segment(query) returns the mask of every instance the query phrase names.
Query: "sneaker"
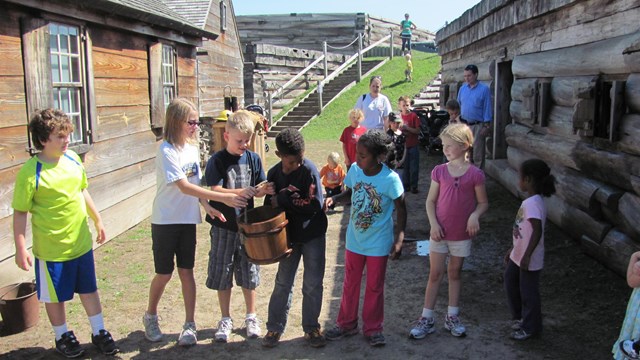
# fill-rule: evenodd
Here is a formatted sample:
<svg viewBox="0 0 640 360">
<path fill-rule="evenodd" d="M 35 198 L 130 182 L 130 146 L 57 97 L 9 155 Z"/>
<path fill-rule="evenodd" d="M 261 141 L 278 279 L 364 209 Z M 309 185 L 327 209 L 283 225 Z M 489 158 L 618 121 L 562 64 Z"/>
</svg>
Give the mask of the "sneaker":
<svg viewBox="0 0 640 360">
<path fill-rule="evenodd" d="M 338 340 L 344 337 L 348 337 L 359 333 L 359 328 L 358 330 L 357 324 L 356 326 L 350 329 L 340 328 L 342 327 L 337 326 L 327 331 L 326 330 L 324 335 L 327 340 Z"/>
<path fill-rule="evenodd" d="M 81 347 L 74 334 L 73 331 L 68 331 L 61 335 L 60 339 L 55 341 L 56 347 L 56 351 L 68 358 L 75 358 L 80 356 L 84 353 L 84 349 Z"/>
<path fill-rule="evenodd" d="M 384 346 L 386 343 L 384 335 L 381 333 L 377 333 L 367 337 L 370 345 L 375 347 Z"/>
<path fill-rule="evenodd" d="M 637 349 L 636 348 L 636 342 L 633 340 L 627 340 L 619 342 L 619 345 L 621 352 L 628 358 L 633 360 L 638 359 L 640 359 L 640 356 Z"/>
<path fill-rule="evenodd" d="M 511 338 L 515 340 L 526 340 L 533 336 L 533 334 L 532 333 L 528 333 L 523 329 L 521 329 L 516 331 L 511 334 Z"/>
<path fill-rule="evenodd" d="M 91 335 L 91 339 L 93 344 L 97 347 L 102 354 L 107 355 L 113 355 L 119 352 L 120 350 L 115 343 L 110 333 L 105 329 L 100 330 L 98 335 Z"/>
<path fill-rule="evenodd" d="M 232 319 L 228 318 L 219 321 L 217 330 L 215 334 L 215 341 L 218 342 L 222 342 L 226 343 L 228 340 L 230 335 L 233 328 L 233 323 Z"/>
<path fill-rule="evenodd" d="M 178 341 L 178 345 L 183 346 L 191 346 L 197 344 L 197 335 L 196 326 L 195 322 L 186 322 L 183 326 L 183 328 L 179 336 Z"/>
<path fill-rule="evenodd" d="M 429 318 L 421 317 L 417 322 L 413 329 L 410 332 L 410 338 L 417 339 L 422 339 L 426 337 L 426 335 L 433 333 L 435 330 L 435 322 L 434 318 Z"/>
<path fill-rule="evenodd" d="M 264 338 L 263 337 L 262 345 L 263 347 L 272 348 L 276 347 L 279 343 L 280 337 L 281 337 L 281 333 L 272 331 L 268 331 Z"/>
<path fill-rule="evenodd" d="M 162 340 L 163 335 L 159 327 L 157 314 L 156 316 L 151 316 L 145 313 L 143 317 L 143 323 L 145 330 L 145 338 L 150 341 L 154 342 L 158 342 Z"/>
<path fill-rule="evenodd" d="M 245 321 L 246 334 L 248 338 L 256 338 L 260 336 L 261 336 L 260 320 L 256 317 L 251 317 L 253 318 L 246 318 Z"/>
<path fill-rule="evenodd" d="M 519 320 L 512 320 L 511 329 L 515 331 L 520 330 L 522 327 L 522 319 L 517 319 Z"/>
<path fill-rule="evenodd" d="M 453 336 L 460 337 L 466 335 L 466 329 L 457 315 L 446 315 L 445 318 L 444 326 L 446 330 L 450 331 Z"/>
<path fill-rule="evenodd" d="M 320 333 L 320 329 L 316 329 L 308 333 L 307 331 L 305 334 L 305 338 L 311 347 L 317 348 L 324 347 L 326 344 L 326 340 L 324 336 Z"/>
</svg>

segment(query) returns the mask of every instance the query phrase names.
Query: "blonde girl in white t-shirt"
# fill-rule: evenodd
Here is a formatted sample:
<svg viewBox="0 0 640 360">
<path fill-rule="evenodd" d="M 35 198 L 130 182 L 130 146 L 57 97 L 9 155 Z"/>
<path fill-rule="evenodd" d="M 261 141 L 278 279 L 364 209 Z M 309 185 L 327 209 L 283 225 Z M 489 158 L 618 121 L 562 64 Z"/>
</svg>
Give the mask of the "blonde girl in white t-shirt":
<svg viewBox="0 0 640 360">
<path fill-rule="evenodd" d="M 506 268 L 504 275 L 504 284 L 507 296 L 507 301 L 512 315 L 511 338 L 517 340 L 525 340 L 540 333 L 542 329 L 542 319 L 539 286 L 540 274 L 543 267 L 544 257 L 544 230 L 546 219 L 546 209 L 542 196 L 547 197 L 555 193 L 555 178 L 550 173 L 550 169 L 546 163 L 539 159 L 531 159 L 523 162 L 519 171 L 519 188 L 523 191 L 528 193 L 529 197 L 524 200 L 517 214 L 513 229 L 513 245 L 505 257 Z"/>
<path fill-rule="evenodd" d="M 200 203 L 209 215 L 225 221 L 224 216 L 208 204 L 206 200 L 212 200 L 222 202 L 232 207 L 242 208 L 247 205 L 246 199 L 236 194 L 215 192 L 199 186 L 202 175 L 199 164 L 200 160 L 198 146 L 198 113 L 194 104 L 183 98 L 175 98 L 169 105 L 166 112 L 163 136 L 164 140 L 158 149 L 156 160 L 157 193 L 153 205 L 151 218 L 152 230 L 152 244 L 155 274 L 150 286 L 148 306 L 143 318 L 146 338 L 150 341 L 162 341 L 163 335 L 158 324 L 157 308 L 166 285 L 171 279 L 175 264 L 182 286 L 182 293 L 185 309 L 185 321 L 178 339 L 178 344 L 183 346 L 194 345 L 197 341 L 194 317 L 196 298 L 196 288 L 193 270 L 195 256 L 196 234 L 196 224 L 201 224 Z"/>
</svg>

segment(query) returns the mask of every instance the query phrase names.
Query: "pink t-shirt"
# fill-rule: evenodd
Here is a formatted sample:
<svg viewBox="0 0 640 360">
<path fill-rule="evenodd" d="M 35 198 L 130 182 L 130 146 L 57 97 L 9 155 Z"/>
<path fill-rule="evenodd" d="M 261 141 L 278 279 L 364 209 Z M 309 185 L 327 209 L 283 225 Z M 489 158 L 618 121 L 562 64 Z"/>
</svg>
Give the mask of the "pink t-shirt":
<svg viewBox="0 0 640 360">
<path fill-rule="evenodd" d="M 439 193 L 436 205 L 436 218 L 444 233 L 444 240 L 469 240 L 471 237 L 466 230 L 468 218 L 475 209 L 477 205 L 475 190 L 476 186 L 484 184 L 485 180 L 484 173 L 472 164 L 467 171 L 460 177 L 453 177 L 449 172 L 446 164 L 442 164 L 437 166 L 432 170 L 431 179 L 439 184 Z"/>
<path fill-rule="evenodd" d="M 544 255 L 544 230 L 546 219 L 546 208 L 543 200 L 540 195 L 534 195 L 524 200 L 521 205 L 518 211 L 513 228 L 513 249 L 510 255 L 510 259 L 519 266 L 522 258 L 530 241 L 533 230 L 529 219 L 539 219 L 542 223 L 542 233 L 541 238 L 531 256 L 529 266 L 529 271 L 535 271 L 543 269 Z"/>
<path fill-rule="evenodd" d="M 364 134 L 368 130 L 363 126 L 361 125 L 357 128 L 349 126 L 344 129 L 342 134 L 339 140 L 346 145 L 347 155 L 350 158 L 348 159 L 351 163 L 355 162 L 356 156 L 356 145 L 358 140 L 360 136 Z"/>
</svg>

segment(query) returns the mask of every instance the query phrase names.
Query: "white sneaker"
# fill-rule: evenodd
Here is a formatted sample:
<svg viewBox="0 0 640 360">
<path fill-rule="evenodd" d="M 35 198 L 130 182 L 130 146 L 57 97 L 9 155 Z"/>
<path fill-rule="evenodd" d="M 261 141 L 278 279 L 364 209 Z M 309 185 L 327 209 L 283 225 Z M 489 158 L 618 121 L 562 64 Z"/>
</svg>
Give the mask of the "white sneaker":
<svg viewBox="0 0 640 360">
<path fill-rule="evenodd" d="M 196 324 L 193 322 L 187 322 L 183 325 L 183 329 L 180 334 L 178 341 L 178 345 L 183 346 L 189 346 L 197 344 L 197 339 Z"/>
<path fill-rule="evenodd" d="M 460 337 L 466 335 L 466 329 L 457 315 L 446 315 L 445 318 L 444 325 L 445 329 L 450 331 L 453 336 Z"/>
<path fill-rule="evenodd" d="M 217 330 L 214 337 L 216 342 L 227 342 L 233 328 L 233 322 L 231 318 L 227 318 L 219 321 Z"/>
<path fill-rule="evenodd" d="M 158 342 L 162 340 L 163 335 L 159 327 L 158 320 L 158 315 L 152 316 L 148 314 L 146 312 L 143 318 L 143 323 L 145 330 L 145 338 L 150 341 L 154 342 Z"/>
<path fill-rule="evenodd" d="M 250 318 L 246 318 L 245 321 L 246 334 L 248 338 L 256 338 L 260 336 L 261 336 L 260 320 L 256 317 L 252 317 Z"/>
</svg>

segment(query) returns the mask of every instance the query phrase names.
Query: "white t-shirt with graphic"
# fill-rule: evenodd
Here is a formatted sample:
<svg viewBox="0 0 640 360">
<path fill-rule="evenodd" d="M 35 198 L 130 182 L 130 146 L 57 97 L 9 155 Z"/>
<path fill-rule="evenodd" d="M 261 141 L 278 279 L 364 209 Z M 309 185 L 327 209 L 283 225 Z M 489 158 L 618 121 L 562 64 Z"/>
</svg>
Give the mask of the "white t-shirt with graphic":
<svg viewBox="0 0 640 360">
<path fill-rule="evenodd" d="M 524 200 L 521 205 L 518 211 L 513 228 L 513 249 L 510 255 L 510 259 L 519 266 L 522 258 L 525 253 L 532 235 L 533 229 L 529 219 L 539 219 L 542 223 L 542 231 L 541 238 L 531 256 L 528 270 L 533 271 L 542 270 L 544 261 L 544 231 L 546 220 L 546 208 L 543 200 L 540 195 L 534 195 Z"/>
<path fill-rule="evenodd" d="M 199 206 L 199 199 L 193 196 L 183 194 L 175 183 L 181 179 L 186 179 L 190 184 L 200 185 L 201 172 L 199 161 L 199 151 L 197 146 L 187 143 L 182 148 L 178 148 L 165 141 L 160 146 L 157 153 L 156 160 L 157 193 L 154 201 L 151 218 L 151 224 L 197 224 L 202 222 Z"/>
</svg>

